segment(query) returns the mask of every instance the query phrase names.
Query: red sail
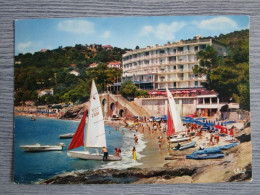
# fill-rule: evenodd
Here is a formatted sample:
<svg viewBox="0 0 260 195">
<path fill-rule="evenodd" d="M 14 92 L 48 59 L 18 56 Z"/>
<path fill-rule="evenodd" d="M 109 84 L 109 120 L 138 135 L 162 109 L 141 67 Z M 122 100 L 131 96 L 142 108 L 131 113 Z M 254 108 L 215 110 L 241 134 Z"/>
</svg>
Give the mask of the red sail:
<svg viewBox="0 0 260 195">
<path fill-rule="evenodd" d="M 167 121 L 167 136 L 172 136 L 170 135 L 174 134 L 173 122 L 171 117 L 169 108 L 168 107 L 167 118 L 168 118 Z"/>
<path fill-rule="evenodd" d="M 75 134 L 74 135 L 69 147 L 68 146 L 68 150 L 69 150 L 82 146 L 84 146 L 84 140 L 83 142 L 84 136 L 84 130 L 86 121 L 86 117 L 87 109 L 84 113 L 84 114 L 79 125 Z"/>
</svg>

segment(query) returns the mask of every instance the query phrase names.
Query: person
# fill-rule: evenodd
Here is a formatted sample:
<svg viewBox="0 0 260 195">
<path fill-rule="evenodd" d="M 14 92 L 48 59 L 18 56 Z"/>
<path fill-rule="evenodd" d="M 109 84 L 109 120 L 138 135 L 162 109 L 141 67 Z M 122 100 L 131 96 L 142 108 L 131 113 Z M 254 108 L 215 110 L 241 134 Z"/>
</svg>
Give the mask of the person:
<svg viewBox="0 0 260 195">
<path fill-rule="evenodd" d="M 167 137 L 167 147 L 169 154 L 170 152 L 170 146 L 171 144 L 170 137 Z"/>
<path fill-rule="evenodd" d="M 161 151 L 162 150 L 162 146 L 163 138 L 162 136 L 159 136 L 158 139 L 159 150 Z"/>
<path fill-rule="evenodd" d="M 136 160 L 137 160 L 136 151 L 135 145 L 132 150 L 133 159 Z"/>
<path fill-rule="evenodd" d="M 118 156 L 117 148 L 115 148 L 114 155 L 114 156 Z"/>
<path fill-rule="evenodd" d="M 138 139 L 137 135 L 134 134 L 134 138 L 135 144 L 138 144 Z"/>
<path fill-rule="evenodd" d="M 181 145 L 179 142 L 175 148 L 177 149 L 180 149 Z"/>
<path fill-rule="evenodd" d="M 108 151 L 106 147 L 104 146 L 102 149 L 103 154 L 104 153 L 103 157 L 103 161 L 107 161 L 108 155 Z"/>
<path fill-rule="evenodd" d="M 115 148 L 114 156 L 120 156 L 121 152 L 122 151 L 118 148 Z"/>
<path fill-rule="evenodd" d="M 204 150 L 204 146 L 202 145 L 200 145 L 199 148 L 199 150 Z"/>
<path fill-rule="evenodd" d="M 219 142 L 219 135 L 217 133 L 214 137 L 214 138 L 216 142 L 217 145 Z"/>
<path fill-rule="evenodd" d="M 210 133 L 210 142 L 212 145 L 213 141 L 213 135 L 214 134 Z"/>
<path fill-rule="evenodd" d="M 121 149 L 119 148 L 117 148 L 117 153 L 119 157 L 121 154 Z"/>
</svg>

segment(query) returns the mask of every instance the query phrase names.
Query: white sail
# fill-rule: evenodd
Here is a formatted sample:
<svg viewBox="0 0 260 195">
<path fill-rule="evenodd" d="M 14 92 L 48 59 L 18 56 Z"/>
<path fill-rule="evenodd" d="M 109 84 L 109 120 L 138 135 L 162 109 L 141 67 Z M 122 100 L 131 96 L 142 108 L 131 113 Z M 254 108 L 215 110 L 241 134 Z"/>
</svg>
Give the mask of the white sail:
<svg viewBox="0 0 260 195">
<path fill-rule="evenodd" d="M 177 106 L 173 97 L 171 93 L 167 88 L 166 90 L 170 108 L 170 113 L 172 118 L 175 131 L 175 133 L 179 132 L 184 131 L 183 124 L 179 113 L 177 109 Z"/>
<path fill-rule="evenodd" d="M 106 139 L 104 123 L 102 110 L 100 102 L 99 96 L 94 80 L 92 80 L 91 94 L 90 99 L 90 105 L 88 113 L 88 120 L 86 133 L 85 140 L 85 147 L 88 148 L 98 148 L 107 147 L 106 144 Z"/>
</svg>

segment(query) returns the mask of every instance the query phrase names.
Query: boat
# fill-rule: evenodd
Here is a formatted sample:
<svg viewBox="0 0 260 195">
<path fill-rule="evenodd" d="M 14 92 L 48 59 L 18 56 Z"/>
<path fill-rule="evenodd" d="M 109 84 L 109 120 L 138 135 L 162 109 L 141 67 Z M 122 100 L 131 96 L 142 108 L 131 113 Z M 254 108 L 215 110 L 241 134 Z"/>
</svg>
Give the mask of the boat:
<svg viewBox="0 0 260 195">
<path fill-rule="evenodd" d="M 212 154 L 221 153 L 221 148 L 219 146 L 215 146 L 217 147 L 205 148 L 202 150 L 198 150 L 192 153 L 192 154 L 196 155 L 203 154 Z"/>
<path fill-rule="evenodd" d="M 186 136 L 179 135 L 178 136 L 170 139 L 171 143 L 176 143 L 181 142 L 188 141 L 190 138 L 185 135 Z"/>
<path fill-rule="evenodd" d="M 184 150 L 190 148 L 195 147 L 196 143 L 197 142 L 193 141 L 188 143 L 187 143 L 180 146 L 180 148 L 177 148 L 175 147 L 171 149 L 175 150 Z"/>
<path fill-rule="evenodd" d="M 225 145 L 223 146 L 219 146 L 221 150 L 226 150 L 234 147 L 238 145 L 240 143 L 237 142 L 233 142 L 235 143 Z"/>
<path fill-rule="evenodd" d="M 177 134 L 179 134 L 175 137 L 170 139 L 171 144 L 172 143 L 175 143 L 180 142 L 187 141 L 190 139 L 186 134 L 180 115 L 177 109 L 177 106 L 174 99 L 172 95 L 168 89 L 166 89 L 167 93 L 167 96 L 169 104 L 168 113 L 167 112 L 168 118 L 167 125 L 168 127 L 167 132 L 167 136 L 170 136 L 176 133 Z M 180 135 L 180 133 L 184 134 L 182 133 L 185 132 L 185 135 Z"/>
<path fill-rule="evenodd" d="M 36 121 L 36 118 L 35 117 L 31 117 L 30 120 L 32 121 Z"/>
<path fill-rule="evenodd" d="M 92 80 L 92 85 L 91 89 L 90 102 L 88 113 L 87 127 L 85 131 L 87 109 L 86 109 L 79 125 L 75 134 L 68 148 L 70 150 L 77 148 L 84 145 L 84 151 L 79 151 L 75 150 L 67 152 L 67 155 L 72 158 L 76 158 L 88 160 L 103 160 L 103 154 L 100 153 L 100 151 L 103 147 L 107 147 L 106 140 L 104 121 L 99 96 L 94 80 Z M 107 161 L 118 161 L 122 160 L 120 156 L 108 155 Z M 95 149 L 95 153 L 93 153 L 93 149 Z"/>
<path fill-rule="evenodd" d="M 62 139 L 66 139 L 73 138 L 74 134 L 75 133 L 66 133 L 68 134 L 63 134 L 59 136 L 61 140 Z"/>
<path fill-rule="evenodd" d="M 37 152 L 52 151 L 60 151 L 64 149 L 62 148 L 66 145 L 63 143 L 58 144 L 60 145 L 40 145 L 38 142 L 37 144 L 31 145 L 21 145 L 20 147 L 26 152 Z"/>
<path fill-rule="evenodd" d="M 218 153 L 214 154 L 194 154 L 186 155 L 186 159 L 193 159 L 197 160 L 210 159 L 214 159 L 223 158 L 224 156 L 224 154 L 222 153 Z"/>
</svg>

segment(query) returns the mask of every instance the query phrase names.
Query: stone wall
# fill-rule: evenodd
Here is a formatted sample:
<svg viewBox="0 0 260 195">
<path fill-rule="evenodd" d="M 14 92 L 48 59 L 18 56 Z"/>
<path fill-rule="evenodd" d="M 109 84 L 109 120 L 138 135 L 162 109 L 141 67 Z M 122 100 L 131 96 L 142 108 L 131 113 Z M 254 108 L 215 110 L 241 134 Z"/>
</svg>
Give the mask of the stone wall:
<svg viewBox="0 0 260 195">
<path fill-rule="evenodd" d="M 157 98 L 135 98 L 134 103 L 143 108 L 151 115 L 160 117 L 161 116 L 165 114 L 167 114 L 168 101 L 166 97 L 161 97 Z M 194 114 L 196 111 L 196 99 L 185 99 L 181 98 L 177 99 L 176 97 L 176 103 L 178 112 L 182 115 Z"/>
</svg>

